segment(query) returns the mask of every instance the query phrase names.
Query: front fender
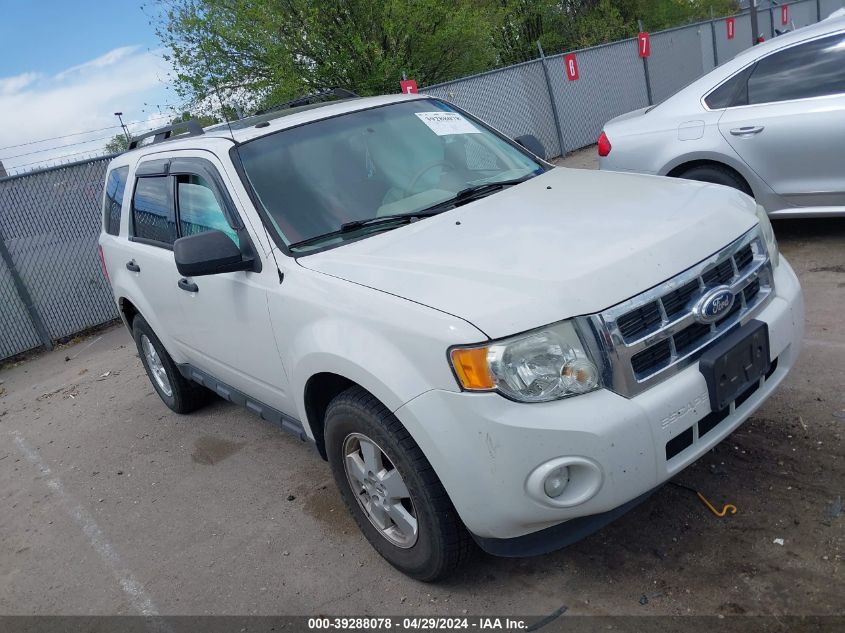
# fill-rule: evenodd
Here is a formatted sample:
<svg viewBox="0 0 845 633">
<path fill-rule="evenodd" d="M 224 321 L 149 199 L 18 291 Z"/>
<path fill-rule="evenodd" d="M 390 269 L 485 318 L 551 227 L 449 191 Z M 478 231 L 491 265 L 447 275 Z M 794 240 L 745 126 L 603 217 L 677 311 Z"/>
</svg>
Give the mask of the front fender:
<svg viewBox="0 0 845 633">
<path fill-rule="evenodd" d="M 334 319 L 325 319 L 316 323 L 298 336 L 291 354 L 298 359 L 292 370 L 293 391 L 300 419 L 305 420 L 305 386 L 312 376 L 322 373 L 333 373 L 353 381 L 371 393 L 390 410 L 394 411 L 419 394 L 432 388 L 432 375 L 439 373 L 435 367 L 423 368 L 418 359 L 411 358 L 408 351 L 400 348 L 385 337 L 355 324 Z M 444 388 L 458 390 L 453 378 L 451 385 L 436 381 Z M 447 366 L 445 353 L 442 358 L 442 365 Z"/>
<path fill-rule="evenodd" d="M 460 391 L 447 357 L 449 347 L 456 344 L 467 344 L 487 340 L 483 333 L 463 319 L 411 301 L 364 286 L 302 268 L 294 268 L 286 275 L 284 285 L 269 297 L 271 317 L 284 364 L 289 369 L 290 391 L 299 419 L 306 422 L 305 388 L 310 378 L 320 373 L 333 373 L 356 383 L 371 393 L 392 412 L 410 400 L 431 389 Z M 311 429 L 305 431 L 313 438 Z"/>
</svg>

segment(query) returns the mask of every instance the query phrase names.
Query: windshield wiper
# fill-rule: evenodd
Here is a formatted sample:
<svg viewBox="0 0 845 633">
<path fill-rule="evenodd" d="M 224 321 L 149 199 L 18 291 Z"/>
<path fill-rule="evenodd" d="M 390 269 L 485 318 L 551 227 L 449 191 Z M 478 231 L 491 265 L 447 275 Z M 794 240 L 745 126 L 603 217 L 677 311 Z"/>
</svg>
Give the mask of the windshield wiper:
<svg viewBox="0 0 845 633">
<path fill-rule="evenodd" d="M 376 227 L 394 225 L 398 226 L 404 224 L 410 223 L 424 217 L 429 217 L 441 212 L 440 210 L 427 209 L 422 211 L 403 214 L 386 215 L 343 223 L 339 229 L 322 234 L 290 244 L 289 248 L 293 249 L 306 246 L 350 232 L 363 227 Z"/>
<path fill-rule="evenodd" d="M 430 212 L 438 213 L 479 199 L 508 187 L 524 182 L 534 177 L 534 173 L 515 179 L 475 185 L 468 187 L 457 192 L 453 197 L 426 208 L 419 212 L 418 214 Z"/>
<path fill-rule="evenodd" d="M 375 217 L 347 222 L 342 224 L 338 233 L 345 233 L 363 227 L 378 226 L 384 224 L 391 224 L 395 223 L 400 224 L 413 222 L 423 217 L 429 217 L 438 213 L 440 211 L 425 210 L 420 212 L 415 212 L 403 214 L 397 214 Z"/>
<path fill-rule="evenodd" d="M 380 216 L 343 223 L 339 229 L 290 244 L 289 248 L 293 249 L 303 247 L 365 227 L 397 226 L 414 222 L 422 218 L 432 216 L 461 205 L 473 201 L 510 186 L 521 183 L 535 176 L 534 173 L 515 179 L 489 183 L 485 183 L 471 186 L 459 191 L 451 198 L 415 212 Z"/>
</svg>

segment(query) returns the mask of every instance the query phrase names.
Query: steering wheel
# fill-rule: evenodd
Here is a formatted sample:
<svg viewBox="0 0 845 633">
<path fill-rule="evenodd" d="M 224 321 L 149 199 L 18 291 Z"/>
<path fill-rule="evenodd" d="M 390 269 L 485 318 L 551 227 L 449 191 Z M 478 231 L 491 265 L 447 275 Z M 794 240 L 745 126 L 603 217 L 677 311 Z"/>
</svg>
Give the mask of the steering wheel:
<svg viewBox="0 0 845 633">
<path fill-rule="evenodd" d="M 442 160 L 436 160 L 422 167 L 413 177 L 408 185 L 403 192 L 403 197 L 409 197 L 413 191 L 420 178 L 428 172 L 436 167 L 440 166 L 448 169 L 454 171 L 455 167 L 449 162 Z"/>
</svg>

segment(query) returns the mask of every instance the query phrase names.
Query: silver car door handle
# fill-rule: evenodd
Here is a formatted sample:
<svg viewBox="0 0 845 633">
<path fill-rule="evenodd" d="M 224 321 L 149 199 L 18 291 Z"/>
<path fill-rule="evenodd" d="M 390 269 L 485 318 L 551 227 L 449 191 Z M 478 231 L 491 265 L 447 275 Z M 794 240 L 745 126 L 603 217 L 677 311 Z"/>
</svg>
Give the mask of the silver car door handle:
<svg viewBox="0 0 845 633">
<path fill-rule="evenodd" d="M 735 136 L 749 136 L 758 134 L 764 130 L 764 126 L 746 126 L 748 127 L 743 127 L 731 129 L 730 133 Z"/>
</svg>

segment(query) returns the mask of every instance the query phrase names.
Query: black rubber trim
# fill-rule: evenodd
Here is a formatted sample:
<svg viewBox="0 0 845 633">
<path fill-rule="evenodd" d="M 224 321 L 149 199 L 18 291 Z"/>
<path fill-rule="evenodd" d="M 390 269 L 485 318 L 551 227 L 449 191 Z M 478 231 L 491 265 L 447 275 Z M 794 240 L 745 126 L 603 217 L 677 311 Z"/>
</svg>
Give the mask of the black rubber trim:
<svg viewBox="0 0 845 633">
<path fill-rule="evenodd" d="M 603 513 L 573 519 L 530 534 L 508 539 L 488 538 L 472 534 L 473 540 L 486 552 L 492 555 L 502 557 L 526 557 L 547 554 L 575 543 L 589 536 L 607 525 L 644 501 L 661 487 L 659 486 L 618 507 Z"/>
<path fill-rule="evenodd" d="M 127 239 L 131 242 L 137 243 L 160 248 L 173 251 L 174 247 L 174 244 L 140 237 L 131 236 Z"/>
<path fill-rule="evenodd" d="M 694 441 L 693 425 L 689 427 L 667 442 L 665 446 L 666 460 L 670 460 L 689 447 L 693 445 Z"/>
<path fill-rule="evenodd" d="M 303 441 L 310 441 L 304 430 L 302 423 L 298 420 L 272 407 L 250 397 L 238 390 L 218 380 L 209 374 L 188 364 L 180 364 L 176 366 L 184 377 L 205 387 L 227 400 L 242 407 L 284 430 L 293 434 Z"/>
</svg>

